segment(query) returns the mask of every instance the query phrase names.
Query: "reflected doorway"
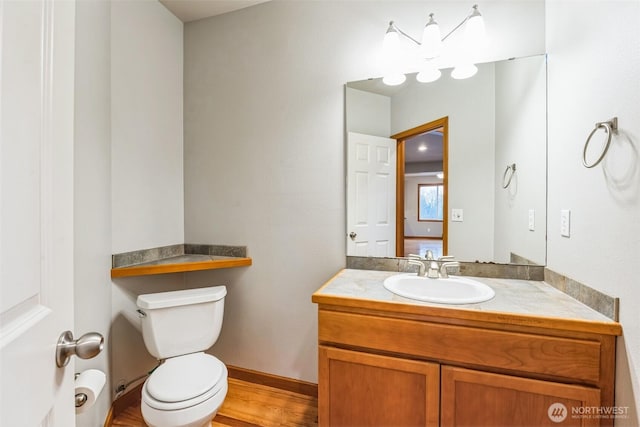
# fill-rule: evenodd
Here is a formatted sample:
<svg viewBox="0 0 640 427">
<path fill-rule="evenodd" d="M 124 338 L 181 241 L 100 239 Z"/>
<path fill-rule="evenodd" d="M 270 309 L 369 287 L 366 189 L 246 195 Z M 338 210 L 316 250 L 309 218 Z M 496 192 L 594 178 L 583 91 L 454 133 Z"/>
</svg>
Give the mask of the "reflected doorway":
<svg viewBox="0 0 640 427">
<path fill-rule="evenodd" d="M 391 136 L 397 141 L 396 217 L 396 256 L 402 257 L 411 254 L 423 255 L 430 249 L 437 258 L 447 254 L 447 240 L 448 182 L 447 178 L 448 136 L 448 118 L 445 117 Z"/>
</svg>

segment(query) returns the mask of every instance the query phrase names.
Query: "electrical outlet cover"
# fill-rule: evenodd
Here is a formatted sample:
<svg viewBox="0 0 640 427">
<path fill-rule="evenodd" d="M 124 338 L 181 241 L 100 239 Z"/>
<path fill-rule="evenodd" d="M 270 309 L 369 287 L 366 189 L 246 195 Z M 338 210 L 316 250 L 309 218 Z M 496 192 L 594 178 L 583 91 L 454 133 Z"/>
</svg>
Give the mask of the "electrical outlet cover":
<svg viewBox="0 0 640 427">
<path fill-rule="evenodd" d="M 535 210 L 533 209 L 529 209 L 528 214 L 528 229 L 531 231 L 535 231 Z"/>
<path fill-rule="evenodd" d="M 562 209 L 564 210 L 561 210 L 561 217 L 560 230 L 561 236 L 568 237 L 570 237 L 570 210 L 566 209 Z"/>
<path fill-rule="evenodd" d="M 463 222 L 463 209 L 452 209 L 451 212 L 451 221 L 456 222 Z"/>
</svg>

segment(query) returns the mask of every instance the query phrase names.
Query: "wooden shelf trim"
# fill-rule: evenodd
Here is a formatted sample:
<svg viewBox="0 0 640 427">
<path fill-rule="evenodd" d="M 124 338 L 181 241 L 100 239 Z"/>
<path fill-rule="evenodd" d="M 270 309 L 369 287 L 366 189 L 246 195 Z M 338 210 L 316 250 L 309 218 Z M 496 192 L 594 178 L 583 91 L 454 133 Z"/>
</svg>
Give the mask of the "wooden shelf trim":
<svg viewBox="0 0 640 427">
<path fill-rule="evenodd" d="M 149 263 L 131 266 L 114 268 L 111 269 L 111 277 L 115 278 L 150 275 L 208 270 L 243 267 L 252 265 L 252 259 L 247 257 L 230 257 L 208 256 L 202 256 L 202 258 L 209 258 L 195 261 L 180 262 L 181 257 L 176 257 L 175 262 L 171 262 L 171 259 L 162 261 L 161 263 Z"/>
</svg>

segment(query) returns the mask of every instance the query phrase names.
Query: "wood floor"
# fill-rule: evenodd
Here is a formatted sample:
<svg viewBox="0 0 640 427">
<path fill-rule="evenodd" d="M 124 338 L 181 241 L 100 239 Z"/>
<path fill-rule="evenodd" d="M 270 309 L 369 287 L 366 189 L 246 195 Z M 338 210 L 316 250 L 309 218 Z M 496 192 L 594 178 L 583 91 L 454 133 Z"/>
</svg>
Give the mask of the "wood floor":
<svg viewBox="0 0 640 427">
<path fill-rule="evenodd" d="M 443 241 L 440 239 L 425 239 L 410 237 L 405 237 L 404 242 L 405 257 L 409 254 L 416 254 L 424 257 L 427 250 L 431 250 L 435 258 L 440 258 L 443 254 Z"/>
<path fill-rule="evenodd" d="M 254 427 L 258 426 L 263 427 L 281 426 L 290 427 L 317 426 L 317 398 L 307 395 L 233 378 L 228 378 L 229 389 L 224 403 L 212 423 L 211 427 Z M 142 419 L 139 402 L 127 408 L 114 419 L 111 425 L 115 427 L 142 427 L 147 426 Z"/>
</svg>

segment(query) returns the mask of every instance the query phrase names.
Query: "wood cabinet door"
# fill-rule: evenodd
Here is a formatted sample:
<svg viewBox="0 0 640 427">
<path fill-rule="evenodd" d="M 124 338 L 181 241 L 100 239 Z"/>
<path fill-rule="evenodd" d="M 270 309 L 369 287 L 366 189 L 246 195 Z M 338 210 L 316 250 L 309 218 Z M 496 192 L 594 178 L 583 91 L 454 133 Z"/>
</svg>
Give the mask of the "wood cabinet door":
<svg viewBox="0 0 640 427">
<path fill-rule="evenodd" d="M 440 369 L 438 364 L 319 346 L 319 425 L 335 427 L 378 427 L 439 426 L 439 373 Z"/>
<path fill-rule="evenodd" d="M 550 382 L 489 373 L 447 366 L 441 366 L 441 427 L 494 427 L 593 426 L 608 425 L 610 421 L 591 413 L 600 406 L 600 389 Z"/>
</svg>

